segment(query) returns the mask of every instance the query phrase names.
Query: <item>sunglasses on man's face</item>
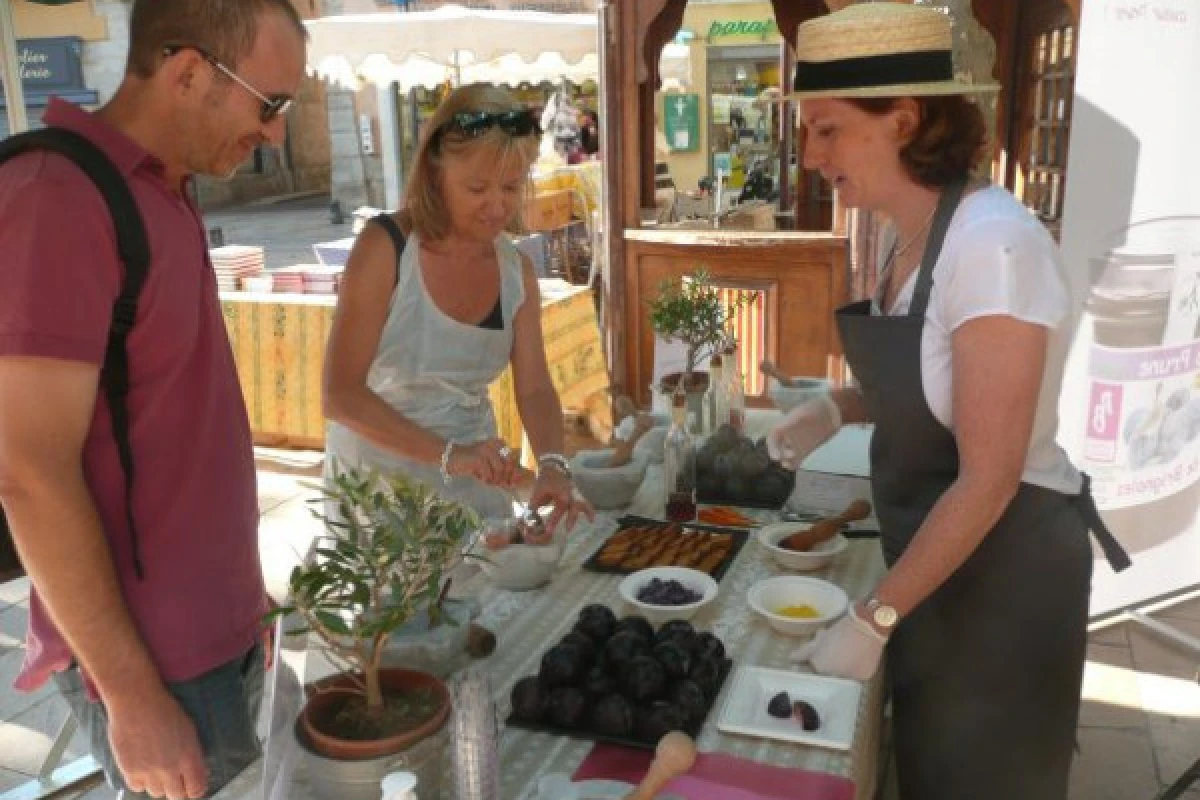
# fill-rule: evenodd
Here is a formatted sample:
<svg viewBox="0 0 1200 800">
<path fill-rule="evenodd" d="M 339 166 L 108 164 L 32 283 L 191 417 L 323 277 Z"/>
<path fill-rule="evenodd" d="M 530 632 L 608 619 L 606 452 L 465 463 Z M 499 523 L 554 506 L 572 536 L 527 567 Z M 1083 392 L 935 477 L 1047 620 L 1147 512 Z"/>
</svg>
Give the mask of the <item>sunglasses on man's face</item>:
<svg viewBox="0 0 1200 800">
<path fill-rule="evenodd" d="M 289 111 L 294 101 L 292 96 L 285 94 L 276 94 L 268 95 L 261 92 L 234 72 L 205 50 L 193 45 L 172 45 L 164 48 L 163 53 L 164 57 L 170 57 L 185 49 L 191 49 L 197 52 L 214 68 L 235 82 L 259 101 L 260 105 L 259 117 L 262 124 L 269 124 L 277 117 Z"/>
<path fill-rule="evenodd" d="M 445 132 L 459 133 L 467 138 L 476 138 L 495 126 L 510 136 L 521 137 L 533 134 L 540 135 L 542 131 L 534 113 L 529 110 L 512 110 L 514 111 L 494 112 L 475 111 L 455 113 L 439 130 L 439 134 Z"/>
</svg>

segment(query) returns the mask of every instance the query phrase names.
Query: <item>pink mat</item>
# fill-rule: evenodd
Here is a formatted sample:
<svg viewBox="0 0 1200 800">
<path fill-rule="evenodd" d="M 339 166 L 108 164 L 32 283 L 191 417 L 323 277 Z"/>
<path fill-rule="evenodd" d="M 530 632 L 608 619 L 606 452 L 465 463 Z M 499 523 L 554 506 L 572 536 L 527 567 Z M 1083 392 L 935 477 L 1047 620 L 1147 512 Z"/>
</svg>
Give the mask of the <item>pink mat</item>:
<svg viewBox="0 0 1200 800">
<path fill-rule="evenodd" d="M 664 790 L 692 800 L 854 800 L 855 783 L 843 777 L 803 770 L 771 766 L 719 753 L 705 753 L 699 755 L 695 764 L 688 774 L 670 782 Z M 573 776 L 573 780 L 618 780 L 636 784 L 642 779 L 652 759 L 650 752 L 597 743 Z"/>
</svg>

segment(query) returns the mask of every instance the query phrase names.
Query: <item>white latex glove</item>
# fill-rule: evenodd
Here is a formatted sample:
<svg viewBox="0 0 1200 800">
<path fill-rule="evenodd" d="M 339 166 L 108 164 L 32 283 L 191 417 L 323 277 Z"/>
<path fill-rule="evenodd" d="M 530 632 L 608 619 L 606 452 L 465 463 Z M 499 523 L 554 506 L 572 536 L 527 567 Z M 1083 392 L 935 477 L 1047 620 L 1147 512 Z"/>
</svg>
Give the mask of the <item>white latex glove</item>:
<svg viewBox="0 0 1200 800">
<path fill-rule="evenodd" d="M 798 469 L 803 461 L 837 432 L 842 423 L 840 410 L 829 393 L 824 393 L 793 408 L 768 434 L 766 440 L 770 457 L 792 471 Z"/>
<path fill-rule="evenodd" d="M 851 679 L 865 682 L 871 678 L 878 668 L 887 639 L 864 620 L 860 619 L 853 605 L 840 620 L 829 628 L 821 630 L 811 641 L 795 649 L 790 655 L 791 660 L 798 662 L 808 662 L 818 673 Z"/>
</svg>

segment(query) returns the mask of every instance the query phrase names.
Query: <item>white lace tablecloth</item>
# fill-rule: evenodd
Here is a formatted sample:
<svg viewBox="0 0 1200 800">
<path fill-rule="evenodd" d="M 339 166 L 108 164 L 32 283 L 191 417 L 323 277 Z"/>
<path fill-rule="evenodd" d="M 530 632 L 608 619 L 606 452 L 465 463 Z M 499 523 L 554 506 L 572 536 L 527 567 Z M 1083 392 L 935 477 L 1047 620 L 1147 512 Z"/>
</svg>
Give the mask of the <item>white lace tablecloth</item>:
<svg viewBox="0 0 1200 800">
<path fill-rule="evenodd" d="M 498 647 L 489 658 L 473 663 L 487 670 L 501 719 L 508 716 L 510 687 L 520 678 L 537 672 L 542 654 L 573 626 L 579 609 L 594 602 L 611 606 L 618 614 L 625 613 L 617 591 L 620 576 L 590 572 L 580 566 L 616 528 L 616 515 L 604 514 L 575 532 L 554 580 L 543 589 L 527 592 L 498 591 L 479 578 L 467 587 L 483 604 L 479 623 L 496 633 Z M 881 675 L 867 684 L 861 698 L 852 749 L 846 752 L 723 733 L 715 727 L 733 679 L 731 673 L 696 742 L 700 751 L 717 751 L 767 764 L 835 774 L 854 780 L 858 800 L 873 798 L 877 779 L 883 694 Z M 721 582 L 717 602 L 692 620 L 698 628 L 711 630 L 724 642 L 736 670 L 740 665 L 798 669 L 786 656 L 800 641 L 774 632 L 747 607 L 746 596 L 751 586 L 761 579 L 784 573 L 756 544 L 752 535 Z M 551 772 L 572 773 L 592 748 L 591 742 L 508 728 L 501 737 L 502 795 L 506 800 L 537 800 L 537 778 Z M 853 599 L 864 595 L 876 584 L 884 568 L 877 539 L 852 539 L 848 548 L 828 569 L 815 574 L 842 586 Z M 224 800 L 248 800 L 262 796 L 262 767 L 258 764 L 216 796 Z M 661 477 L 653 466 L 629 513 L 653 514 L 656 504 Z M 302 765 L 298 768 L 286 796 L 290 800 L 310 800 Z M 749 512 L 765 519 L 775 519 L 774 512 Z"/>
</svg>

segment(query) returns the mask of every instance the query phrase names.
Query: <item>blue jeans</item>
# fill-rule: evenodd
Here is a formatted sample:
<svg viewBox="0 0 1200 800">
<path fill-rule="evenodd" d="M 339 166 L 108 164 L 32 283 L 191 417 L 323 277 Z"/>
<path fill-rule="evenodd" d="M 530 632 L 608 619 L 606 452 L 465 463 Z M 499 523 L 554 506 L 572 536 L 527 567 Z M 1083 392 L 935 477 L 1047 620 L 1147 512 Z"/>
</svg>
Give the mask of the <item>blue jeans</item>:
<svg viewBox="0 0 1200 800">
<path fill-rule="evenodd" d="M 261 755 L 261 747 L 255 730 L 263 693 L 264 675 L 263 650 L 260 643 L 247 653 L 192 680 L 167 685 L 168 689 L 195 724 L 207 767 L 209 796 L 214 794 Z M 111 750 L 108 735 L 108 717 L 103 704 L 89 701 L 79 669 L 73 668 L 55 676 L 56 684 L 89 741 L 91 753 L 102 768 L 109 784 L 118 791 L 120 800 L 140 800 L 151 795 L 130 791 L 126 786 Z"/>
</svg>

